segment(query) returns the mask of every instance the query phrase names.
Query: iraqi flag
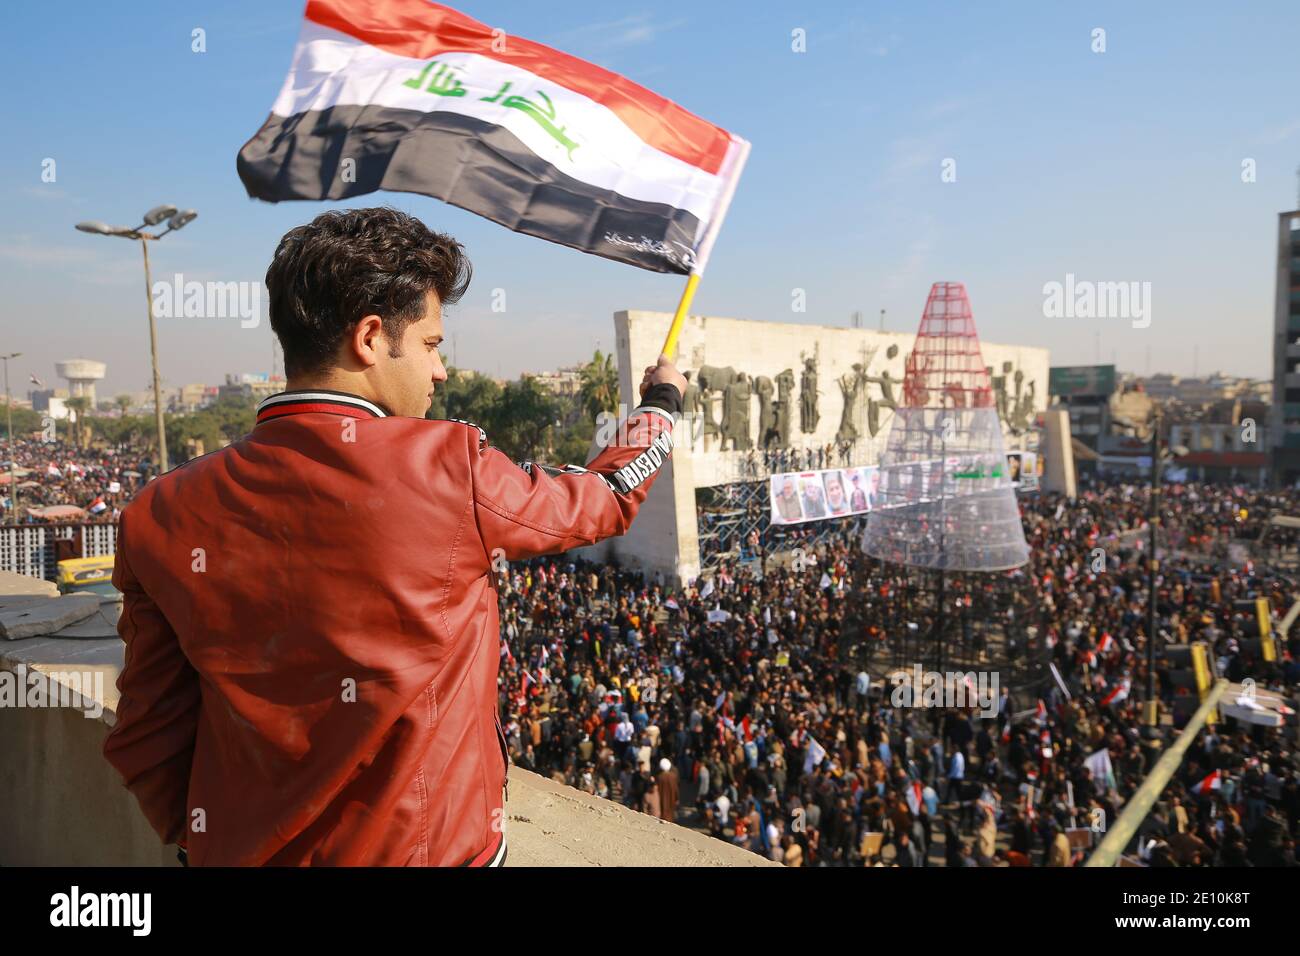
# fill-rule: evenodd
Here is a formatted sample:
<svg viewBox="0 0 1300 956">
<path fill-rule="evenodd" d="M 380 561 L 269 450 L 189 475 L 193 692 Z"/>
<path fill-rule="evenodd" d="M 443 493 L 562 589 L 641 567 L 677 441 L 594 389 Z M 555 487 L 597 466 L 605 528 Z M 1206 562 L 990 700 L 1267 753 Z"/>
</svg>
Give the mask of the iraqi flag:
<svg viewBox="0 0 1300 956">
<path fill-rule="evenodd" d="M 1199 795 L 1207 795 L 1213 792 L 1221 789 L 1222 785 L 1220 771 L 1215 770 L 1206 777 L 1198 784 L 1193 788 L 1193 792 Z"/>
<path fill-rule="evenodd" d="M 88 507 L 89 512 L 92 514 L 99 514 L 107 510 L 107 505 L 102 496 L 97 496 Z"/>
<path fill-rule="evenodd" d="M 811 774 L 814 769 L 819 766 L 825 758 L 827 754 L 825 750 L 810 733 L 807 740 L 807 746 L 804 763 L 803 772 L 806 775 Z"/>
<path fill-rule="evenodd" d="M 905 791 L 905 797 L 908 808 L 913 816 L 919 816 L 924 805 L 923 786 L 918 780 L 912 779 Z"/>
<path fill-rule="evenodd" d="M 617 74 L 425 0 L 308 0 L 302 29 L 284 85 L 261 129 L 240 150 L 236 168 L 250 196 L 266 200 L 340 200 L 381 190 L 419 193 L 446 201 L 517 231 L 657 272 L 701 273 L 747 157 L 750 143 Z"/>
<path fill-rule="evenodd" d="M 1101 701 L 1101 706 L 1111 706 L 1119 703 L 1128 698 L 1131 687 L 1131 682 L 1129 678 L 1124 678 L 1117 683 Z"/>
<path fill-rule="evenodd" d="M 1084 759 L 1084 764 L 1090 771 L 1093 782 L 1104 787 L 1107 791 L 1115 789 L 1115 779 L 1109 753 L 1105 747 Z"/>
</svg>

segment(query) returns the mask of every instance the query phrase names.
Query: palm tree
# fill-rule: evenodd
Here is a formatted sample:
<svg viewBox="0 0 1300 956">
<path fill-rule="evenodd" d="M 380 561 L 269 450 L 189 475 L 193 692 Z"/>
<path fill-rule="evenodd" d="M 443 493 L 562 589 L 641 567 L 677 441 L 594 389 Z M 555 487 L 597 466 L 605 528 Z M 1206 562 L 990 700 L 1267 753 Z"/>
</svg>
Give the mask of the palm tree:
<svg viewBox="0 0 1300 956">
<path fill-rule="evenodd" d="M 618 370 L 612 354 L 604 355 L 597 348 L 591 362 L 583 366 L 580 375 L 579 398 L 582 406 L 590 417 L 594 419 L 601 411 L 616 412 L 619 392 Z"/>
<path fill-rule="evenodd" d="M 127 394 L 119 394 L 114 400 L 122 416 L 125 416 L 132 404 L 132 397 Z"/>
<path fill-rule="evenodd" d="M 80 448 L 82 444 L 83 426 L 83 418 L 90 407 L 90 399 L 85 396 L 75 396 L 65 400 L 65 406 L 76 414 L 73 424 L 72 435 L 74 447 Z"/>
</svg>

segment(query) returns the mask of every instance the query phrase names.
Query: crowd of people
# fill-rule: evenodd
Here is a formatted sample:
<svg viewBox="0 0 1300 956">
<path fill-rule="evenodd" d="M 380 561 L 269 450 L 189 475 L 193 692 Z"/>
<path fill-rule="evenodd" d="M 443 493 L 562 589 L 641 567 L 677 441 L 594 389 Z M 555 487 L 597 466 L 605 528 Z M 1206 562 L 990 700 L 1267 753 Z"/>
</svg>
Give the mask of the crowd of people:
<svg viewBox="0 0 1300 956">
<path fill-rule="evenodd" d="M 580 789 L 709 833 L 786 865 L 1071 865 L 1079 862 L 1114 821 L 1159 754 L 1144 738 L 1141 708 L 1147 684 L 1147 490 L 1115 485 L 1087 490 L 1073 501 L 1045 493 L 1021 501 L 1032 561 L 999 583 L 1007 596 L 987 640 L 1021 644 L 1020 653 L 1054 665 L 1028 686 L 1003 687 L 993 717 L 972 707 L 899 707 L 884 662 L 909 619 L 921 633 L 932 624 L 912 594 L 860 549 L 860 523 L 848 521 L 793 566 L 770 561 L 765 577 L 727 567 L 684 588 L 614 566 L 550 559 L 512 566 L 498 581 L 502 625 L 500 704 L 514 762 Z M 1162 534 L 1156 608 L 1157 648 L 1206 641 L 1223 676 L 1294 694 L 1300 675 L 1300 644 L 1292 637 L 1278 661 L 1263 660 L 1254 598 L 1265 597 L 1278 620 L 1292 603 L 1293 583 L 1273 562 L 1258 562 L 1242 544 L 1262 538 L 1272 514 L 1296 512 L 1300 496 L 1230 487 L 1173 485 L 1161 494 Z M 1202 731 L 1129 850 L 1148 865 L 1293 865 L 1300 801 L 1294 716 L 1280 729 L 1221 722 Z M 1161 731 L 1167 744 L 1192 708 L 1164 653 L 1157 658 L 1157 691 L 1174 723 Z"/>
<path fill-rule="evenodd" d="M 862 518 L 778 532 L 769 549 L 798 547 L 801 560 L 723 565 L 714 574 L 671 588 L 661 576 L 559 558 L 512 565 L 498 580 L 502 634 L 499 702 L 513 762 L 604 798 L 708 833 L 788 866 L 1076 865 L 1114 822 L 1160 752 L 1146 737 L 1140 708 L 1147 694 L 1149 499 L 1145 486 L 1113 484 L 1084 489 L 1073 501 L 1047 493 L 1022 498 L 1030 564 L 1001 576 L 975 596 L 983 605 L 963 618 L 953 638 L 995 672 L 1011 644 L 1045 665 L 1019 686 L 1002 685 L 994 716 L 976 706 L 899 707 L 891 672 L 908 633 L 925 635 L 935 626 L 933 608 L 893 570 L 862 554 Z M 1266 598 L 1275 623 L 1295 601 L 1296 532 L 1269 523 L 1272 516 L 1300 514 L 1300 494 L 1234 486 L 1169 485 L 1162 491 L 1156 648 L 1206 642 L 1219 674 L 1294 698 L 1300 680 L 1300 637 L 1283 643 L 1279 660 L 1264 660 L 1255 599 Z M 1300 753 L 1293 714 L 1278 729 L 1223 720 L 1201 731 L 1128 850 L 1147 865 L 1295 865 L 1295 835 L 1300 834 Z M 141 453 L 20 440 L 13 445 L 22 522 L 46 519 L 46 508 L 69 504 L 85 511 L 77 520 L 110 522 L 152 473 Z M 1168 654 L 1157 654 L 1156 685 L 1169 719 L 1162 731 L 1166 745 L 1188 717 L 1187 684 L 1176 679 Z M 954 609 L 971 609 L 973 592 L 981 588 L 965 580 L 947 596 Z M 6 462 L 3 519 L 12 521 Z M 966 617 L 980 618 L 974 642 Z"/>
<path fill-rule="evenodd" d="M 115 522 L 125 505 L 149 478 L 156 466 L 141 451 L 109 447 L 84 449 L 60 440 L 48 442 L 18 438 L 12 445 L 13 470 L 9 466 L 9 452 L 0 471 L 0 519 L 5 523 L 40 523 L 54 521 Z M 14 496 L 9 486 L 11 479 L 17 484 L 18 515 L 14 515 Z"/>
</svg>

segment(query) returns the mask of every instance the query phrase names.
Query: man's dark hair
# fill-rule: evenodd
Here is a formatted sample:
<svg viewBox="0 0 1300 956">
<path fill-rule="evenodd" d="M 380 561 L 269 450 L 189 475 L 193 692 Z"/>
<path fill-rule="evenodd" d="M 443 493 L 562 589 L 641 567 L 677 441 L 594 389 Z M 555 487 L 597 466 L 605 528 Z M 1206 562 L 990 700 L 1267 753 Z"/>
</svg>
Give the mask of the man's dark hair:
<svg viewBox="0 0 1300 956">
<path fill-rule="evenodd" d="M 458 301 L 469 286 L 472 270 L 461 244 L 446 234 L 435 232 L 413 217 L 389 207 L 329 211 L 283 235 L 266 275 L 270 321 L 284 351 L 286 373 L 290 376 L 318 371 L 331 364 L 342 342 L 361 318 L 372 313 L 382 319 L 384 333 L 390 342 L 390 357 L 400 356 L 400 341 L 406 326 L 424 316 L 427 292 L 434 291 L 443 305 Z"/>
</svg>

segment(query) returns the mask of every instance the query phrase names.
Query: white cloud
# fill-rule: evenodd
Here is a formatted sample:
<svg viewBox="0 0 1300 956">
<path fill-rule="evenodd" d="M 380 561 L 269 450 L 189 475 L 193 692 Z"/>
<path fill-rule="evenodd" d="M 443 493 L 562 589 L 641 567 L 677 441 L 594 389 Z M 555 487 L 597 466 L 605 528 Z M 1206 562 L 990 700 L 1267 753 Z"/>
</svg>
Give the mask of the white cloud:
<svg viewBox="0 0 1300 956">
<path fill-rule="evenodd" d="M 73 198 L 68 192 L 48 184 L 41 185 L 27 185 L 20 190 L 22 194 L 42 200 L 69 200 Z"/>
<path fill-rule="evenodd" d="M 688 21 L 684 18 L 655 22 L 650 14 L 638 12 L 615 20 L 581 26 L 560 34 L 554 43 L 561 46 L 573 43 L 580 43 L 592 49 L 613 49 L 644 44 L 654 41 L 659 35 L 685 25 Z"/>
<path fill-rule="evenodd" d="M 1257 136 L 1254 141 L 1256 145 L 1274 145 L 1285 141 L 1300 133 L 1300 118 L 1286 123 L 1271 127 Z"/>
</svg>

